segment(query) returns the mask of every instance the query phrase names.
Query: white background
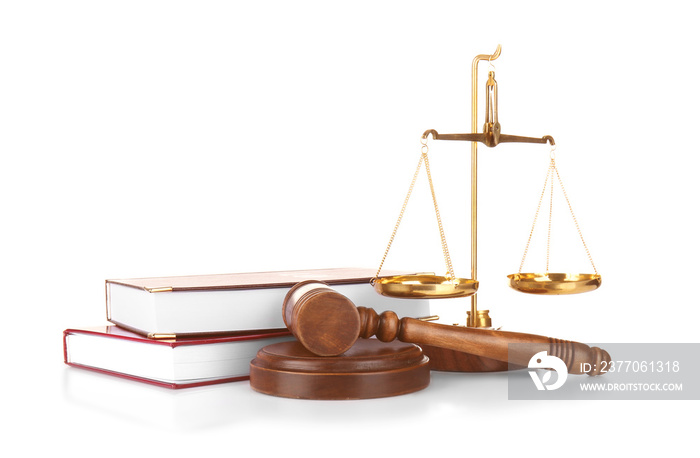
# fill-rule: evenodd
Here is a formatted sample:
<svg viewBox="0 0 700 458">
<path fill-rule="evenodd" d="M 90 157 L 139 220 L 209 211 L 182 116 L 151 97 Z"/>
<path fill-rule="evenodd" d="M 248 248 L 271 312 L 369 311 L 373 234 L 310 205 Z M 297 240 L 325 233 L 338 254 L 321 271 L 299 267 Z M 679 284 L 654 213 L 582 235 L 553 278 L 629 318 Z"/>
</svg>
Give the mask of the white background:
<svg viewBox="0 0 700 458">
<path fill-rule="evenodd" d="M 693 2 L 313 2 L 123 1 L 3 1 L 0 6 L 0 176 L 3 337 L 2 382 L 4 430 L 1 448 L 88 455 L 234 453 L 325 454 L 330 455 L 507 452 L 586 454 L 612 451 L 667 454 L 691 443 L 691 422 L 682 419 L 698 402 L 508 402 L 505 377 L 470 374 L 435 374 L 429 388 L 414 395 L 374 401 L 304 402 L 257 395 L 245 382 L 177 393 L 81 372 L 62 364 L 61 332 L 64 328 L 104 323 L 104 279 L 111 278 L 379 265 L 419 155 L 419 137 L 426 129 L 461 133 L 470 129 L 470 73 L 473 56 L 504 48 L 495 66 L 500 98 L 499 112 L 503 133 L 555 137 L 557 164 L 604 286 L 581 296 L 546 298 L 525 296 L 507 288 L 505 276 L 518 268 L 549 160 L 549 148 L 542 145 L 502 145 L 495 149 L 480 148 L 479 254 L 480 308 L 490 308 L 495 326 L 586 342 L 697 342 L 698 185 L 698 35 Z M 429 153 L 447 237 L 457 274 L 469 276 L 468 143 L 432 142 Z M 441 272 L 444 268 L 425 176 L 421 177 L 385 267 Z M 563 271 L 591 271 L 564 207 L 559 227 L 555 218 L 552 263 Z M 440 302 L 440 315 L 447 321 L 462 321 L 467 302 Z M 542 271 L 543 250 L 532 246 L 527 265 Z M 487 65 L 481 65 L 479 92 L 481 97 Z"/>
</svg>

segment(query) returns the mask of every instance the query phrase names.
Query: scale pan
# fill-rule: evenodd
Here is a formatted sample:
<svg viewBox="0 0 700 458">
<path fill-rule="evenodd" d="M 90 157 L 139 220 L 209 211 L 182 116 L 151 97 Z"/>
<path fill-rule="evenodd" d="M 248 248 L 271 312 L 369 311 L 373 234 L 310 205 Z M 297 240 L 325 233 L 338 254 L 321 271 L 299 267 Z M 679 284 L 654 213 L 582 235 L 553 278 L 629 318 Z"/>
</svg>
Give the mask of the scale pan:
<svg viewBox="0 0 700 458">
<path fill-rule="evenodd" d="M 592 291 L 598 288 L 601 284 L 601 276 L 597 274 L 545 273 L 517 273 L 508 275 L 510 287 L 518 291 L 531 294 L 550 295 L 558 295 L 582 293 Z"/>
<path fill-rule="evenodd" d="M 374 288 L 379 294 L 390 297 L 399 298 L 450 298 L 471 296 L 478 290 L 478 281 L 469 279 L 456 278 L 454 279 L 443 276 L 439 276 L 427 274 L 417 274 L 415 275 L 402 275 L 378 278 L 372 283 Z"/>
</svg>

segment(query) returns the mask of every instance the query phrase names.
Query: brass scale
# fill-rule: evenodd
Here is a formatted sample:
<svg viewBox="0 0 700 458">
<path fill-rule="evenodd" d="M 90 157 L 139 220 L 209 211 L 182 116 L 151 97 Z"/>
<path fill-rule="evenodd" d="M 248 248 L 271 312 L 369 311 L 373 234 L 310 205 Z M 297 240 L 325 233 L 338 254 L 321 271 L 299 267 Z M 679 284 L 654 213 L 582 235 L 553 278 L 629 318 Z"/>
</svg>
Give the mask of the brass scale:
<svg viewBox="0 0 700 458">
<path fill-rule="evenodd" d="M 494 54 L 476 55 L 472 64 L 472 92 L 471 133 L 441 134 L 434 130 L 427 130 L 421 137 L 421 156 L 402 208 L 376 275 L 371 281 L 372 286 L 381 295 L 398 298 L 424 298 L 433 299 L 442 298 L 471 297 L 471 310 L 468 314 L 466 327 L 485 328 L 492 326 L 487 310 L 477 311 L 476 292 L 479 284 L 477 280 L 477 144 L 482 143 L 488 147 L 494 147 L 501 143 L 520 143 L 551 144 L 550 163 L 529 237 L 518 273 L 508 275 L 510 287 L 518 291 L 531 294 L 548 295 L 576 294 L 595 290 L 600 286 L 601 280 L 585 242 L 557 169 L 554 156 L 555 142 L 551 136 L 536 138 L 502 134 L 498 118 L 498 90 L 494 71 L 489 71 L 486 87 L 486 117 L 482 132 L 477 131 L 477 78 L 478 64 L 482 61 L 490 62 L 500 57 L 501 47 L 499 44 Z M 471 279 L 455 277 L 443 230 L 429 166 L 427 141 L 430 136 L 435 140 L 471 141 Z M 419 274 L 381 277 L 380 273 L 401 221 L 423 163 L 428 177 L 440 234 L 447 273 L 443 276 L 432 274 Z M 555 177 L 565 198 L 594 273 L 562 273 L 549 271 L 549 258 L 552 210 Z M 547 262 L 544 271 L 527 273 L 522 271 L 545 193 L 549 185 L 549 232 L 547 246 Z"/>
</svg>

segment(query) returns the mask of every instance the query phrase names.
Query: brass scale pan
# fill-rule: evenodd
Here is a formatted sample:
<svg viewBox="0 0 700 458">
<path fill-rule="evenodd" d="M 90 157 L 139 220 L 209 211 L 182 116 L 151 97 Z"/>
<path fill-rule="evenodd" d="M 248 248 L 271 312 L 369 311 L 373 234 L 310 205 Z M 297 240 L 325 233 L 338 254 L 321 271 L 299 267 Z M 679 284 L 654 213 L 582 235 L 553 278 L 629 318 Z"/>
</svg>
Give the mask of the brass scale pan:
<svg viewBox="0 0 700 458">
<path fill-rule="evenodd" d="M 464 278 L 453 278 L 428 274 L 415 274 L 384 277 L 377 278 L 372 283 L 376 292 L 385 296 L 397 298 L 448 298 L 465 297 L 473 295 L 478 290 L 478 281 Z M 601 276 L 597 274 L 577 273 L 516 273 L 508 275 L 510 287 L 520 292 L 541 295 L 560 295 L 584 293 L 597 289 L 601 284 Z"/>
<path fill-rule="evenodd" d="M 384 277 L 378 278 L 372 282 L 374 288 L 377 293 L 385 296 L 399 298 L 447 298 L 464 297 L 469 296 L 475 293 L 478 287 L 478 281 L 469 279 L 457 278 L 453 279 L 445 276 L 440 276 L 428 274 L 417 274 L 415 275 L 404 275 Z"/>
</svg>

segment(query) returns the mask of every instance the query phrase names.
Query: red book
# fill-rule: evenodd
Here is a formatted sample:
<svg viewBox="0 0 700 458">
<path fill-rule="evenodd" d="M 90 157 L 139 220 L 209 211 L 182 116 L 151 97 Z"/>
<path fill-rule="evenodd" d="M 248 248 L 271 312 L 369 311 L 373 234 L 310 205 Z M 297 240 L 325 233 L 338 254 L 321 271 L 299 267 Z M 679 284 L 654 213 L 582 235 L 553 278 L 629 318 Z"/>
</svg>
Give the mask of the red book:
<svg viewBox="0 0 700 458">
<path fill-rule="evenodd" d="M 204 338 L 150 339 L 115 326 L 102 326 L 93 328 L 71 329 L 64 330 L 64 362 L 71 366 L 173 389 L 201 386 L 248 379 L 250 362 L 261 347 L 274 343 L 294 339 L 288 331 Z"/>
</svg>

